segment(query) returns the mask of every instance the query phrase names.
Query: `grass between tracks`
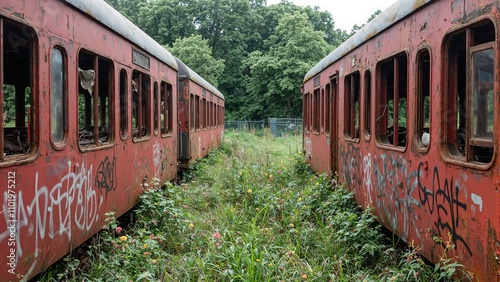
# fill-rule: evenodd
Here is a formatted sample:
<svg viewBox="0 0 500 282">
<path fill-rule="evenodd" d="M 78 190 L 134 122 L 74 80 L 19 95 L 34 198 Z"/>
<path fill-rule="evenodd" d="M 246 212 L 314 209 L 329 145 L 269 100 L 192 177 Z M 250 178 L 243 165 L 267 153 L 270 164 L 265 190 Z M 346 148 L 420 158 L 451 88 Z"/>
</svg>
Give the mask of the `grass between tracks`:
<svg viewBox="0 0 500 282">
<path fill-rule="evenodd" d="M 50 268 L 38 278 L 43 281 L 282 281 L 448 281 L 461 266 L 446 258 L 437 266 L 428 266 L 413 248 L 398 248 L 394 238 L 386 238 L 371 214 L 358 208 L 353 201 L 353 194 L 338 186 L 332 186 L 324 175 L 315 175 L 308 168 L 301 153 L 301 136 L 294 136 L 275 138 L 267 133 L 260 137 L 250 133 L 236 133 L 228 132 L 224 144 L 194 166 L 186 175 L 181 186 L 168 183 L 162 190 L 159 183 L 151 183 L 150 188 L 141 198 L 141 203 L 130 213 L 135 220 L 126 224 L 123 218 L 117 219 L 109 212 L 107 227 L 91 239 L 91 242 Z"/>
</svg>

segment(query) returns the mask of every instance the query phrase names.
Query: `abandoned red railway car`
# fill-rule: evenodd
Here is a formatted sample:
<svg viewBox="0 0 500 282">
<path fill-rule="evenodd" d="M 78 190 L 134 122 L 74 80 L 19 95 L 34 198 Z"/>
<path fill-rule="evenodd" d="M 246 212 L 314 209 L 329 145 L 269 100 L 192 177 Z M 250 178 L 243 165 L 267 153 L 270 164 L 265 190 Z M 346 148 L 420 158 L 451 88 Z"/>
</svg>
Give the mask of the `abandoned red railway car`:
<svg viewBox="0 0 500 282">
<path fill-rule="evenodd" d="M 205 157 L 211 149 L 219 145 L 223 138 L 224 130 L 224 97 L 221 92 L 216 89 L 188 67 L 181 61 L 176 58 L 179 69 L 178 76 L 179 91 L 178 96 L 179 126 L 178 158 L 180 167 L 184 168 L 198 159 Z"/>
<path fill-rule="evenodd" d="M 0 188 L 2 199 L 0 222 L 0 280 L 12 281 L 27 280 L 69 252 L 101 229 L 105 221 L 105 213 L 114 212 L 117 217 L 136 205 L 139 196 L 154 178 L 162 182 L 174 179 L 178 171 L 178 61 L 166 50 L 102 0 L 48 0 L 44 1 L 4 0 L 0 6 L 0 104 L 3 119 L 0 125 Z M 218 99 L 218 118 L 223 118 L 223 107 Z M 218 92 L 206 82 L 204 87 L 212 93 Z M 215 135 L 222 136 L 223 126 L 218 126 Z"/>
<path fill-rule="evenodd" d="M 499 62 L 500 58 L 499 47 L 500 2 L 491 0 L 401 0 L 380 15 L 322 60 L 306 74 L 302 88 L 303 99 L 304 131 L 303 139 L 305 158 L 313 170 L 337 176 L 337 180 L 356 193 L 356 202 L 364 207 L 371 207 L 381 223 L 407 242 L 412 242 L 431 262 L 438 262 L 448 242 L 456 247 L 447 257 L 456 257 L 479 281 L 498 281 L 500 276 L 500 160 L 498 156 L 500 135 Z"/>
</svg>

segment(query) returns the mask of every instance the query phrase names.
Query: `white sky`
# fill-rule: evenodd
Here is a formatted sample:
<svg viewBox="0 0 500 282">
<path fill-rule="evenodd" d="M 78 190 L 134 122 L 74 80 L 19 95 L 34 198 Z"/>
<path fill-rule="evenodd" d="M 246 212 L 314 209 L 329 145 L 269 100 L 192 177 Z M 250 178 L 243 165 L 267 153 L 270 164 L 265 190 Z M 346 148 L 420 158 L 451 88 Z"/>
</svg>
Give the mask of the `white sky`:
<svg viewBox="0 0 500 282">
<path fill-rule="evenodd" d="M 352 28 L 355 24 L 360 25 L 365 24 L 370 16 L 379 8 L 382 12 L 398 0 L 287 0 L 299 6 L 319 6 L 322 11 L 326 10 L 330 12 L 335 22 L 335 28 L 339 28 L 348 32 L 350 32 Z M 280 0 L 267 0 L 268 5 L 280 3 Z"/>
</svg>

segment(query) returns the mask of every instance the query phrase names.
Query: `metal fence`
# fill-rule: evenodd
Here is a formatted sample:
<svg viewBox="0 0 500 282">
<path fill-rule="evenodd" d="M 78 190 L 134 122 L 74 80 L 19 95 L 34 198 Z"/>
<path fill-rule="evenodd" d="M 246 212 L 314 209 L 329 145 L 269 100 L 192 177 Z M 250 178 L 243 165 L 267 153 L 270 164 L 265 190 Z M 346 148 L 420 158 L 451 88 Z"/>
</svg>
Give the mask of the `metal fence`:
<svg viewBox="0 0 500 282">
<path fill-rule="evenodd" d="M 254 121 L 243 120 L 233 121 L 225 121 L 225 130 L 248 131 L 260 131 L 269 128 L 271 132 L 274 136 L 281 136 L 291 134 L 302 134 L 302 119 L 298 118 L 270 118 L 266 120 Z"/>
</svg>

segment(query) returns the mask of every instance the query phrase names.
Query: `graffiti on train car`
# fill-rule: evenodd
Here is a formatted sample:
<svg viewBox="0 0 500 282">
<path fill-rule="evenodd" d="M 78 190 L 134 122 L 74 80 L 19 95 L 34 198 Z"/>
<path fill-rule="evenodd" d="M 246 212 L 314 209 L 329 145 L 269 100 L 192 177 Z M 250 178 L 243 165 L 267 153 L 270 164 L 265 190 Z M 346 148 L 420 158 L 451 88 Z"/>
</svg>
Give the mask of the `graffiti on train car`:
<svg viewBox="0 0 500 282">
<path fill-rule="evenodd" d="M 421 182 L 421 176 L 426 175 L 423 173 L 424 167 L 424 163 L 420 162 L 418 169 L 418 191 L 421 204 L 427 206 L 428 210 L 431 215 L 437 213 L 437 219 L 434 223 L 433 231 L 441 238 L 446 234 L 450 234 L 452 241 L 456 247 L 460 243 L 472 256 L 472 252 L 465 239 L 459 232 L 460 212 L 464 212 L 468 209 L 466 203 L 462 201 L 461 192 L 466 196 L 467 190 L 464 184 L 467 180 L 467 174 L 461 174 L 457 179 L 452 176 L 448 179 L 441 179 L 438 167 L 434 166 L 432 177 L 431 187 L 428 187 Z M 475 196 L 476 200 L 479 196 Z"/>
<path fill-rule="evenodd" d="M 393 152 L 379 155 L 369 153 L 363 156 L 361 149 L 351 144 L 340 147 L 341 165 L 341 174 L 346 185 L 351 189 L 355 189 L 364 196 L 365 204 L 376 207 L 381 215 L 381 220 L 389 224 L 394 230 L 398 230 L 401 237 L 406 240 L 412 228 L 417 237 L 421 239 L 422 227 L 418 227 L 419 217 L 419 210 L 426 209 L 433 219 L 432 225 L 427 228 L 430 233 L 444 239 L 449 235 L 454 246 L 465 248 L 471 256 L 472 251 L 465 238 L 464 234 L 460 234 L 460 225 L 461 215 L 467 211 L 467 206 L 465 202 L 469 195 L 466 187 L 467 175 L 463 174 L 443 180 L 439 173 L 439 168 L 435 165 L 430 175 L 426 162 L 420 162 L 416 170 L 411 170 L 404 156 Z M 473 194 L 471 198 L 474 204 L 478 206 L 479 212 L 483 209 L 481 196 Z M 372 201 L 373 197 L 376 197 L 376 202 Z M 445 247 L 445 242 L 440 243 Z"/>
<path fill-rule="evenodd" d="M 20 259 L 24 255 L 21 238 L 31 238 L 35 246 L 34 261 L 33 266 L 35 266 L 39 250 L 39 242 L 47 238 L 53 238 L 66 236 L 70 241 L 75 230 L 88 231 L 99 219 L 99 210 L 103 202 L 103 196 L 99 191 L 97 187 L 93 187 L 94 179 L 92 173 L 92 164 L 88 169 L 85 163 L 75 164 L 68 160 L 64 175 L 54 183 L 44 183 L 39 172 L 35 173 L 34 189 L 26 189 L 29 187 L 20 187 L 21 183 L 17 183 L 17 188 L 12 194 L 9 190 L 4 192 L 2 209 L 5 222 L 0 224 L 9 227 L 0 236 L 0 244 L 7 244 L 16 257 L 8 261 L 14 263 L 9 266 L 13 273 Z M 24 193 L 27 191 L 34 191 L 34 195 Z M 55 178 L 49 176 L 50 180 Z"/>
<path fill-rule="evenodd" d="M 153 177 L 158 177 L 163 173 L 162 168 L 162 150 L 160 149 L 160 145 L 158 141 L 155 141 L 152 151 L 154 168 L 155 176 Z"/>
<path fill-rule="evenodd" d="M 100 164 L 97 170 L 96 175 L 95 181 L 97 186 L 100 191 L 105 190 L 107 195 L 110 191 L 114 191 L 117 187 L 116 164 L 116 157 L 114 157 L 112 162 L 107 155 L 104 160 Z"/>
</svg>

